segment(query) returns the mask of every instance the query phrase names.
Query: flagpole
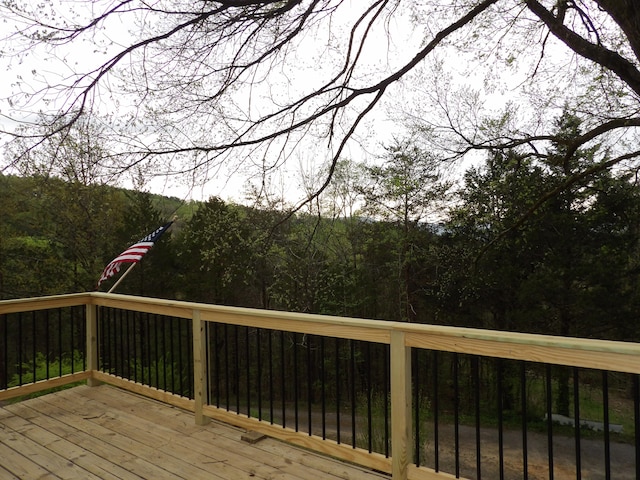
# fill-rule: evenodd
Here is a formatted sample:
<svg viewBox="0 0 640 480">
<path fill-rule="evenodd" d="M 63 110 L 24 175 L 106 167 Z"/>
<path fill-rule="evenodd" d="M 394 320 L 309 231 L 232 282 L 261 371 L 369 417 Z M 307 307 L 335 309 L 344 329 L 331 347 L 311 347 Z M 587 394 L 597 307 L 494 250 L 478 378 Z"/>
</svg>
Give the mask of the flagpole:
<svg viewBox="0 0 640 480">
<path fill-rule="evenodd" d="M 120 283 L 135 266 L 138 263 L 132 263 L 131 265 L 122 275 L 113 286 L 109 289 L 107 293 L 111 293 Z"/>
</svg>

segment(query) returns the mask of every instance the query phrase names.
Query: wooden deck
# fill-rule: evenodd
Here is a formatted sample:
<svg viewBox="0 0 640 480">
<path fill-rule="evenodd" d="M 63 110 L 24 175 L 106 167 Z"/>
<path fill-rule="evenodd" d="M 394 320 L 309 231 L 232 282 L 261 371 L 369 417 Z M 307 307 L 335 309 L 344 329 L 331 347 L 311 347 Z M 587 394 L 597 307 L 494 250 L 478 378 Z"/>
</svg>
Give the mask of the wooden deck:
<svg viewBox="0 0 640 480">
<path fill-rule="evenodd" d="M 388 477 L 287 445 L 274 439 L 266 438 L 254 444 L 240 440 L 244 431 L 213 421 L 205 426 L 195 426 L 193 414 L 107 385 L 96 387 L 80 386 L 0 408 L 0 478 L 40 479 L 59 478 L 94 479 L 246 479 L 318 480 L 326 479 L 380 480 Z"/>
</svg>

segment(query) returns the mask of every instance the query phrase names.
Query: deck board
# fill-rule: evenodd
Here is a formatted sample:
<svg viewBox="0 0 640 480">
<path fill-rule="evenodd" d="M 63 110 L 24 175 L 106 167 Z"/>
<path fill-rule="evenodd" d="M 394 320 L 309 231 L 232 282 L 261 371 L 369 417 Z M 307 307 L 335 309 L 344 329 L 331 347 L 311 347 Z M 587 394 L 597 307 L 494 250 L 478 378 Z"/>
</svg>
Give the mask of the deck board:
<svg viewBox="0 0 640 480">
<path fill-rule="evenodd" d="M 138 479 L 203 479 L 236 480 L 244 478 L 272 480 L 381 480 L 389 477 L 306 451 L 269 438 L 252 445 L 240 440 L 243 430 L 214 421 L 204 426 L 196 426 L 192 413 L 103 384 L 98 387 L 80 386 L 0 408 L 0 478 L 69 478 L 121 480 Z"/>
</svg>

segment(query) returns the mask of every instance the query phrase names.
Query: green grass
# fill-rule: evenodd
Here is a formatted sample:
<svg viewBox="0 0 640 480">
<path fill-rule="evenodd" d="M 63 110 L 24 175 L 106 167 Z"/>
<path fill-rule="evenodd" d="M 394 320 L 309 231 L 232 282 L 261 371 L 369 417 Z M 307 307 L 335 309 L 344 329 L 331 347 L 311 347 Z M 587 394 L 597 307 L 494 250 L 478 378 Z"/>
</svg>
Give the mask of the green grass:
<svg viewBox="0 0 640 480">
<path fill-rule="evenodd" d="M 142 383 L 142 380 L 146 384 L 155 388 L 180 395 L 187 396 L 189 388 L 190 380 L 186 374 L 180 370 L 178 363 L 171 360 L 168 354 L 153 361 L 148 365 L 143 365 L 139 362 L 130 361 L 130 367 L 131 371 L 135 370 L 137 381 Z M 135 378 L 131 374 L 130 379 Z M 181 385 L 183 391 L 179 390 Z"/>
<path fill-rule="evenodd" d="M 8 384 L 8 388 L 31 384 L 36 382 L 59 377 L 70 374 L 73 372 L 80 372 L 84 371 L 84 356 L 82 352 L 75 350 L 72 355 L 63 355 L 61 359 L 57 358 L 47 362 L 45 355 L 41 353 L 36 353 L 35 365 L 34 369 L 34 362 L 23 363 L 21 366 L 22 372 L 21 379 L 19 374 L 14 374 Z M 30 398 L 34 398 L 82 384 L 84 382 L 74 382 L 74 383 L 52 388 L 26 395 L 13 398 L 7 401 L 10 403 L 16 403 Z"/>
</svg>

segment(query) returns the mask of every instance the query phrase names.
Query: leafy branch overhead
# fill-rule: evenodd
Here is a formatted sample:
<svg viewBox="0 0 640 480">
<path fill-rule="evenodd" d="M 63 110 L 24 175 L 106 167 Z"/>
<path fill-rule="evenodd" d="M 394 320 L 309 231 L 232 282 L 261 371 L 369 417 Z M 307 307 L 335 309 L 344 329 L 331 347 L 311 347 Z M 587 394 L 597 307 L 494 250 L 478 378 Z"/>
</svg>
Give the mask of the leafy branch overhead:
<svg viewBox="0 0 640 480">
<path fill-rule="evenodd" d="M 1 109 L 3 135 L 8 142 L 21 141 L 5 157 L 2 168 L 10 170 L 34 150 L 63 137 L 87 117 L 103 126 L 101 167 L 113 176 L 134 169 L 150 176 L 187 174 L 195 181 L 205 181 L 223 171 L 268 176 L 296 165 L 305 152 L 312 152 L 315 167 L 325 176 L 313 191 L 304 192 L 303 203 L 311 201 L 327 188 L 340 158 L 363 146 L 366 153 L 388 139 L 389 133 L 428 132 L 424 140 L 443 162 L 465 158 L 477 150 L 516 150 L 520 155 L 543 156 L 554 143 L 567 142 L 554 133 L 553 119 L 566 109 L 579 116 L 584 133 L 570 141 L 564 153 L 566 162 L 582 148 L 598 145 L 600 157 L 593 163 L 607 169 L 620 164 L 635 166 L 640 92 L 640 5 L 633 0 L 490 0 L 463 2 L 448 0 L 417 5 L 413 1 L 392 0 L 346 1 L 342 0 L 236 1 L 77 2 L 63 5 L 56 1 L 2 0 L 0 12 L 7 23 L 0 45 L 12 82 Z M 589 169 L 573 173 L 587 178 Z M 382 119 L 393 118 L 390 128 Z"/>
</svg>

